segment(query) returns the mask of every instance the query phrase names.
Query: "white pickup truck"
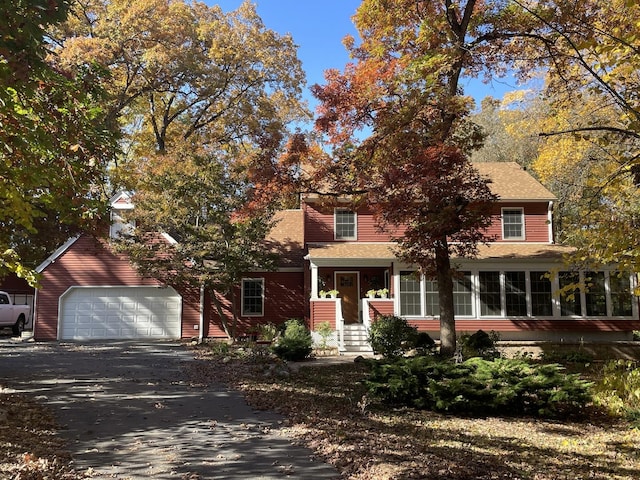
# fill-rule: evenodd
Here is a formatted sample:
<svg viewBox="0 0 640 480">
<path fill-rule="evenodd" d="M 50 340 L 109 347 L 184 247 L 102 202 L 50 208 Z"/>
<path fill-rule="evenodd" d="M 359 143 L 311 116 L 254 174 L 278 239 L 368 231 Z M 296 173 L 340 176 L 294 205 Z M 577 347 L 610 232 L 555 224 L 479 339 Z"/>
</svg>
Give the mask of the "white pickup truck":
<svg viewBox="0 0 640 480">
<path fill-rule="evenodd" d="M 26 322 L 30 312 L 30 305 L 14 305 L 10 295 L 6 292 L 0 291 L 0 328 L 8 327 L 12 327 L 13 335 L 20 336 L 25 327 Z"/>
</svg>

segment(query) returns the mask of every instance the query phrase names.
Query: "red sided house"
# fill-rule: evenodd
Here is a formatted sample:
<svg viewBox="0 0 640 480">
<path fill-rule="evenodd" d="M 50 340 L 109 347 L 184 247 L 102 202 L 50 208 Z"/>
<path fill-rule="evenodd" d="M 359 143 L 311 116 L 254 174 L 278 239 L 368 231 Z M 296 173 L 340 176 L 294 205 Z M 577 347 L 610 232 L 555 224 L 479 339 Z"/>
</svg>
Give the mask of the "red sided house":
<svg viewBox="0 0 640 480">
<path fill-rule="evenodd" d="M 598 341 L 630 340 L 640 325 L 637 300 L 631 294 L 635 280 L 634 274 L 619 275 L 614 269 L 596 272 L 570 272 L 563 265 L 563 255 L 571 250 L 553 242 L 552 220 L 554 196 L 516 163 L 476 163 L 481 174 L 493 180 L 489 187 L 500 197 L 489 233 L 497 239 L 481 249 L 477 260 L 460 259 L 456 266 L 462 274 L 455 284 L 456 328 L 462 332 L 497 330 L 503 340 Z M 289 318 L 305 318 L 313 330 L 326 321 L 336 330 L 335 341 L 341 350 L 367 350 L 366 329 L 378 314 L 398 314 L 435 338 L 439 337 L 438 294 L 435 282 L 415 276 L 415 267 L 401 263 L 394 255 L 390 236 L 377 230 L 371 213 L 364 208 L 352 209 L 348 203 L 329 208 L 314 195 L 304 195 L 299 209 L 279 212 L 277 224 L 264 246 L 279 252 L 280 266 L 276 272 L 249 271 L 235 292 L 240 300 L 238 333 L 251 334 L 262 323 L 280 323 Z M 43 277 L 35 299 L 35 339 L 40 340 L 69 339 L 167 338 L 218 337 L 226 336 L 207 292 L 181 290 L 139 276 L 125 257 L 113 253 L 107 241 L 84 236 L 69 241 L 38 268 Z M 113 198 L 113 233 L 124 226 L 118 222 L 118 210 L 133 207 L 126 193 Z M 580 281 L 590 284 L 588 291 L 576 291 L 573 296 L 560 296 L 561 287 Z M 325 291 L 338 290 L 337 298 L 322 298 Z M 222 299 L 225 315 L 230 317 L 230 304 Z"/>
<path fill-rule="evenodd" d="M 563 264 L 563 256 L 571 249 L 554 243 L 552 225 L 554 196 L 516 163 L 479 163 L 475 165 L 482 175 L 491 179 L 490 189 L 499 197 L 488 234 L 496 239 L 488 245 L 481 247 L 479 257 L 473 260 L 460 259 L 453 262 L 462 275 L 453 285 L 457 331 L 473 333 L 479 329 L 499 332 L 502 340 L 576 341 L 603 341 L 630 340 L 634 329 L 640 327 L 637 302 L 631 294 L 636 277 L 630 273 L 620 274 L 614 270 L 594 272 L 569 272 Z M 348 204 L 338 208 L 324 208 L 316 196 L 308 196 L 303 199 L 306 257 L 309 267 L 307 283 L 310 290 L 310 324 L 313 330 L 320 322 L 329 321 L 337 330 L 339 347 L 344 350 L 362 349 L 367 327 L 378 314 L 395 314 L 406 318 L 421 331 L 425 331 L 435 338 L 439 336 L 439 307 L 436 281 L 415 276 L 415 266 L 402 264 L 394 255 L 390 237 L 376 230 L 371 213 L 364 209 L 351 210 Z M 560 295 L 561 288 L 577 281 L 587 282 L 589 291 L 577 291 L 571 296 Z M 338 300 L 320 298 L 321 290 L 338 290 Z"/>
<path fill-rule="evenodd" d="M 165 285 L 154 279 L 141 277 L 125 255 L 114 252 L 108 239 L 82 235 L 69 240 L 36 269 L 41 275 L 40 285 L 35 294 L 34 338 L 39 340 L 166 339 L 226 336 L 212 305 L 209 293 L 199 289 Z M 280 266 L 278 272 L 256 272 L 243 279 L 238 289 L 238 299 L 242 294 L 242 309 L 237 332 L 245 335 L 256 331 L 256 324 L 269 321 L 279 323 L 289 318 L 304 317 L 302 227 L 302 210 L 290 210 L 278 213 L 279 226 L 267 240 L 268 248 L 273 248 L 279 254 Z M 112 220 L 109 238 L 115 238 L 119 231 L 128 227 L 121 219 L 121 211 L 133 208 L 129 194 L 122 193 L 111 199 Z M 221 298 L 226 314 L 230 316 L 230 304 Z M 165 241 L 173 242 L 168 236 Z"/>
</svg>

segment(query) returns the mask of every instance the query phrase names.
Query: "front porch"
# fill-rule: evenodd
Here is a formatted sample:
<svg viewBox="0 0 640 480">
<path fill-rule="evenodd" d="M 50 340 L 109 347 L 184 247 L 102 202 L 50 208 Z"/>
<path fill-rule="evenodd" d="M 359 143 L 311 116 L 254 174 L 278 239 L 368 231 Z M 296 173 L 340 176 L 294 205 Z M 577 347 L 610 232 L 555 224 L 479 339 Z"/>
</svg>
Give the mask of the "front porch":
<svg viewBox="0 0 640 480">
<path fill-rule="evenodd" d="M 362 314 L 359 321 L 346 322 L 343 313 L 343 298 L 318 298 L 310 301 L 310 326 L 312 331 L 316 330 L 321 323 L 328 322 L 335 334 L 333 341 L 341 354 L 358 353 L 373 353 L 368 340 L 369 328 L 374 318 L 379 315 L 391 315 L 394 311 L 394 300 L 389 298 L 363 298 L 359 299 Z"/>
</svg>

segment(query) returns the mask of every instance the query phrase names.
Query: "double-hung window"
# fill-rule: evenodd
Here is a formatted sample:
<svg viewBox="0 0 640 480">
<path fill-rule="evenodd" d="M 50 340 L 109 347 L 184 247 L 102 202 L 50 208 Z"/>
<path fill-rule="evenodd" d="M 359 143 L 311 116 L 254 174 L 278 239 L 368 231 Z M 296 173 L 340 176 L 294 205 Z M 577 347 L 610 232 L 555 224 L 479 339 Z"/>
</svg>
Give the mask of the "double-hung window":
<svg viewBox="0 0 640 480">
<path fill-rule="evenodd" d="M 400 305 L 400 314 L 403 316 L 421 316 L 421 283 L 420 278 L 415 271 L 402 271 L 400 274 L 400 291 L 399 295 Z"/>
<path fill-rule="evenodd" d="M 357 240 L 356 213 L 347 209 L 335 209 L 334 216 L 335 240 Z"/>
<path fill-rule="evenodd" d="M 242 316 L 264 316 L 264 278 L 247 278 L 242 280 Z"/>
<path fill-rule="evenodd" d="M 502 208 L 502 235 L 504 240 L 524 240 L 525 236 L 524 213 L 522 208 Z"/>
<path fill-rule="evenodd" d="M 505 277 L 505 298 L 506 316 L 527 316 L 527 310 L 526 275 L 524 271 L 508 271 L 504 273 Z"/>
<path fill-rule="evenodd" d="M 473 316 L 473 304 L 471 272 L 461 272 L 459 277 L 453 279 L 453 290 L 454 312 L 456 316 Z M 425 314 L 428 316 L 439 316 L 439 294 L 436 280 L 427 279 L 425 282 Z"/>
</svg>

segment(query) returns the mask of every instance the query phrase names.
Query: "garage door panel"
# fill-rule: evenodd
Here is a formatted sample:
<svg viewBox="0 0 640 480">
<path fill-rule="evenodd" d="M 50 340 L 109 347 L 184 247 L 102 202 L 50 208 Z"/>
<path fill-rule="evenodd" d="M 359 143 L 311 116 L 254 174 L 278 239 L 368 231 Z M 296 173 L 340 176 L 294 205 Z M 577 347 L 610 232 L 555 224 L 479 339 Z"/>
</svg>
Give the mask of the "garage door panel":
<svg viewBox="0 0 640 480">
<path fill-rule="evenodd" d="M 60 302 L 60 321 L 59 330 L 61 339 L 85 340 L 94 339 L 178 339 L 181 335 L 181 319 L 182 301 L 178 293 L 171 288 L 141 287 L 81 287 L 71 289 L 62 296 Z"/>
</svg>

